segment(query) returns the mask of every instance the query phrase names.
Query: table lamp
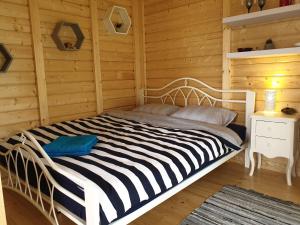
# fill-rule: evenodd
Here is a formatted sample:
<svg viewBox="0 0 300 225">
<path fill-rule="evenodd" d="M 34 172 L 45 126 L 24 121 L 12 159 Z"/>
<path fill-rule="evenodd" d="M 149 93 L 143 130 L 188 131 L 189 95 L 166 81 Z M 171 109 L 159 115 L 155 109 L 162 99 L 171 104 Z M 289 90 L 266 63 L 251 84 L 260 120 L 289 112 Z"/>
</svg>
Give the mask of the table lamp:
<svg viewBox="0 0 300 225">
<path fill-rule="evenodd" d="M 276 90 L 266 90 L 265 93 L 265 111 L 269 111 L 270 112 L 275 111 L 276 97 Z"/>
</svg>

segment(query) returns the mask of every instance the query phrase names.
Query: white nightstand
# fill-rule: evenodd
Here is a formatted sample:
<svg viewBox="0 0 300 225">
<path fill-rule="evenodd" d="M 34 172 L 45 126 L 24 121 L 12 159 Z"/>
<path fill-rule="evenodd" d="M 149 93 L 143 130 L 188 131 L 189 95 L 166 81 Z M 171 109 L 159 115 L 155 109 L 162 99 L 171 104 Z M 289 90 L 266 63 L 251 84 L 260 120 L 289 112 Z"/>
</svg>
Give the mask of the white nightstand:
<svg viewBox="0 0 300 225">
<path fill-rule="evenodd" d="M 254 172 L 255 164 L 254 156 L 254 152 L 258 153 L 258 170 L 261 166 L 261 154 L 269 158 L 283 157 L 288 159 L 287 172 L 286 171 L 287 181 L 288 185 L 291 185 L 291 175 L 296 176 L 296 161 L 299 155 L 298 147 L 299 139 L 299 122 L 300 116 L 299 114 L 291 115 L 286 115 L 282 113 L 268 112 L 258 112 L 251 116 L 251 146 L 249 151 L 251 164 L 250 176 L 252 176 Z"/>
</svg>

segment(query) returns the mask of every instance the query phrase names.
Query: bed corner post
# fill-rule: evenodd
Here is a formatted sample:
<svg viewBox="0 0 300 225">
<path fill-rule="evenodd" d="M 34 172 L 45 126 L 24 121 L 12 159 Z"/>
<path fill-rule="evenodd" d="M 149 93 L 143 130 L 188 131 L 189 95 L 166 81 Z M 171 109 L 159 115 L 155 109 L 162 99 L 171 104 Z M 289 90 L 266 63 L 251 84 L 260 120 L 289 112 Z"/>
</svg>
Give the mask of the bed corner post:
<svg viewBox="0 0 300 225">
<path fill-rule="evenodd" d="M 248 168 L 250 167 L 250 163 L 249 152 L 250 146 L 251 128 L 251 115 L 254 113 L 255 109 L 255 99 L 256 93 L 252 91 L 247 91 L 246 94 L 246 105 L 245 122 L 247 135 L 246 137 L 249 142 L 248 146 L 246 146 L 245 153 L 245 167 Z"/>
<path fill-rule="evenodd" d="M 98 192 L 96 188 L 92 182 L 86 181 L 86 183 L 84 187 L 85 199 L 86 220 L 86 225 L 99 225 L 100 223 L 100 204 L 98 200 L 96 200 L 101 198 L 97 195 Z"/>
</svg>

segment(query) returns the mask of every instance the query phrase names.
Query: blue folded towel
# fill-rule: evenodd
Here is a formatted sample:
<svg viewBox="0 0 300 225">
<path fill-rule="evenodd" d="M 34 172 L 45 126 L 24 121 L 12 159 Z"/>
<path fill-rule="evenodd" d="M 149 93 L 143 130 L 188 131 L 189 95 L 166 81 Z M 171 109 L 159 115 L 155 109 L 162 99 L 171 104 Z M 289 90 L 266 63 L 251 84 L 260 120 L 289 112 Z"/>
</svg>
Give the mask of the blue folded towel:
<svg viewBox="0 0 300 225">
<path fill-rule="evenodd" d="M 50 157 L 69 156 L 81 156 L 89 154 L 91 151 L 92 147 L 96 145 L 97 141 L 97 136 L 93 135 L 85 135 L 81 136 L 61 136 L 52 142 L 43 146 L 43 147 L 46 152 Z"/>
</svg>

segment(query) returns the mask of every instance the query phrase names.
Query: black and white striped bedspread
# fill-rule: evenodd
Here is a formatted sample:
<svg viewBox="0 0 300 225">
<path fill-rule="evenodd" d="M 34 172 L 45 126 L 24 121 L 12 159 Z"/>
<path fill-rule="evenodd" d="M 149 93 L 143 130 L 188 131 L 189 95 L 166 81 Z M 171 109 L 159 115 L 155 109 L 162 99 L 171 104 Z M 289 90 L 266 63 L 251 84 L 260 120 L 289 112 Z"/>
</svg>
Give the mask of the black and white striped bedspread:
<svg viewBox="0 0 300 225">
<path fill-rule="evenodd" d="M 97 184 L 100 195 L 101 213 L 101 219 L 103 224 L 108 223 L 131 212 L 182 181 L 186 178 L 225 155 L 231 151 L 223 139 L 205 131 L 195 130 L 185 130 L 157 127 L 147 124 L 115 117 L 108 115 L 102 115 L 96 117 L 64 122 L 52 125 L 29 130 L 42 146 L 54 140 L 59 136 L 66 135 L 72 136 L 74 135 L 93 134 L 98 136 L 98 142 L 90 154 L 82 157 L 62 157 L 53 159 L 58 165 L 76 175 L 85 177 Z M 10 145 L 15 144 L 19 137 L 15 136 L 8 140 L 8 144 L 2 146 L 8 147 Z"/>
</svg>

